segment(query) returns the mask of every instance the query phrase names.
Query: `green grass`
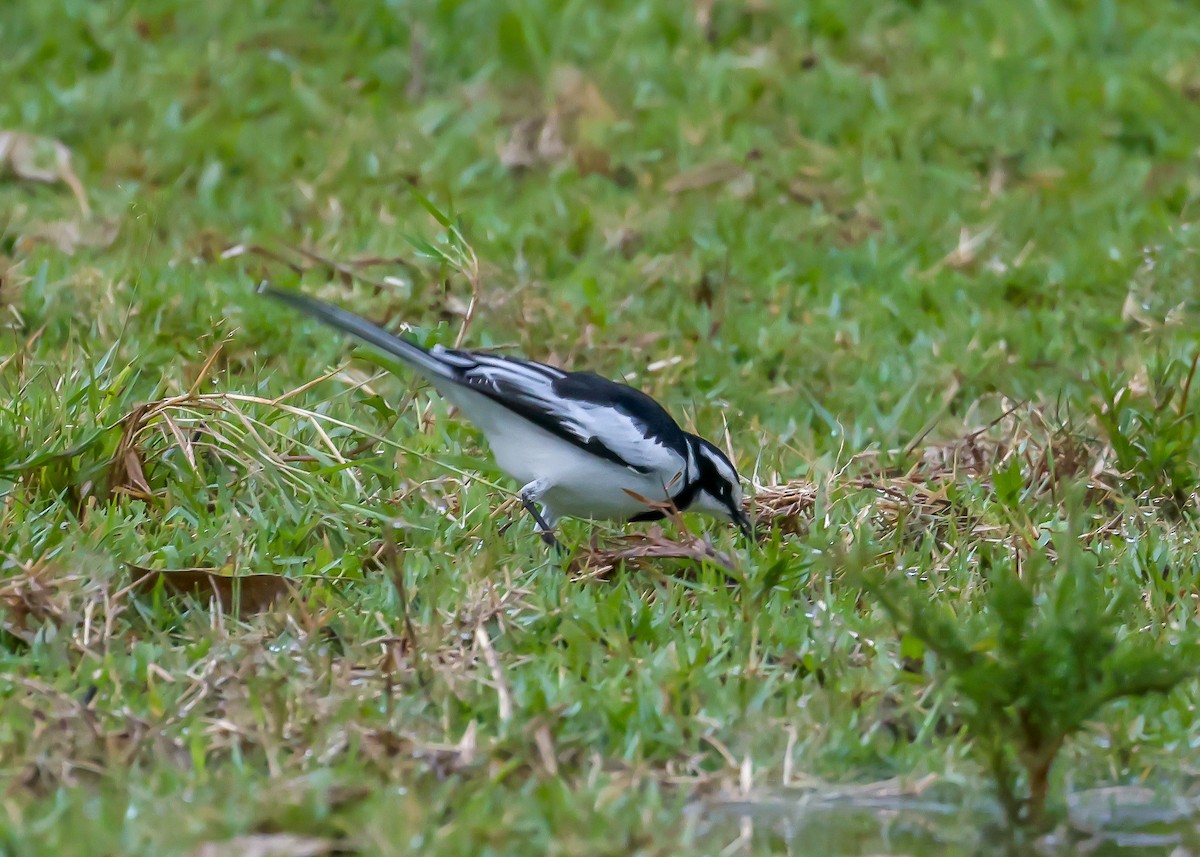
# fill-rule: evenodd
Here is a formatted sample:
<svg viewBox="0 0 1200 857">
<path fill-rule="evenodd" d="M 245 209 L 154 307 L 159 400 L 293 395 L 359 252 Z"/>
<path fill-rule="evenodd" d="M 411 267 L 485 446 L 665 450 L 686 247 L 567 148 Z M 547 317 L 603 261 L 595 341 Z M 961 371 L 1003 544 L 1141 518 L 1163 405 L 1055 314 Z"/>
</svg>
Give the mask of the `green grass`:
<svg viewBox="0 0 1200 857">
<path fill-rule="evenodd" d="M 81 218 L 67 186 L 0 179 L 0 760 L 5 854 L 191 854 L 202 842 L 281 831 L 334 839 L 365 854 L 763 854 L 974 853 L 1005 824 L 979 738 L 988 718 L 1012 717 L 1071 683 L 1014 640 L 1026 632 L 1054 663 L 1087 634 L 1104 670 L 1175 665 L 1194 640 L 1200 452 L 1194 372 L 1200 19 L 1184 2 L 729 2 L 706 4 L 456 0 L 343 3 L 16 0 L 0 7 L 0 127 L 62 140 L 87 191 L 94 219 L 118 230 L 66 253 L 44 237 Z M 341 338 L 252 294 L 261 278 L 316 293 L 434 341 L 492 347 L 624 378 L 660 398 L 685 426 L 731 443 L 739 469 L 761 487 L 801 480 L 816 486 L 815 506 L 753 550 L 716 525 L 694 524 L 737 560 L 735 587 L 720 568 L 662 560 L 595 577 L 564 568 L 506 501 L 513 487 L 441 403 L 348 354 Z M 1131 784 L 1186 798 L 1195 774 L 1197 685 L 1187 682 L 1173 692 L 1111 702 L 1068 738 L 1049 777 L 1059 844 L 1088 836 L 1066 808 L 1089 788 Z M 291 577 L 298 591 L 264 614 L 238 618 L 164 590 L 135 590 L 128 565 Z M 472 278 L 439 255 L 447 234 L 409 186 L 457 221 L 478 262 L 472 317 Z M 945 814 L 860 812 L 869 785 L 894 778 L 887 795 L 935 795 Z M 929 463 L 1024 401 L 981 438 L 982 466 L 948 475 Z M 1030 674 L 999 702 L 979 690 L 1009 664 Z M 618 532 L 569 521 L 563 538 L 580 548 Z M 1186 812 L 1161 851 L 1200 838 Z M 962 631 L 952 646 L 921 637 L 940 621 Z M 1067 532 L 1087 557 L 1059 562 L 1053 548 Z M 890 479 L 909 497 L 882 510 L 877 486 Z M 353 277 L 288 250 L 293 246 L 337 263 Z M 829 802 L 829 810 L 798 809 L 801 793 Z M 1033 556 L 1036 581 L 1011 571 Z M 339 366 L 344 372 L 276 401 Z M 996 751 L 1020 758 L 1019 737 Z"/>
</svg>

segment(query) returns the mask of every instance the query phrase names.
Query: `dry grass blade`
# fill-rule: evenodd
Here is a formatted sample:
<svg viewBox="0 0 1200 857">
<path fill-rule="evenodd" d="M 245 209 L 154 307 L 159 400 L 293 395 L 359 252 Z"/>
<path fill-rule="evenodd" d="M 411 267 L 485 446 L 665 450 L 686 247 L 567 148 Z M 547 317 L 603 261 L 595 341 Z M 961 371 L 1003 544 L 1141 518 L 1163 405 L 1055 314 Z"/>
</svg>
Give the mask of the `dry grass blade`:
<svg viewBox="0 0 1200 857">
<path fill-rule="evenodd" d="M 0 626 L 6 632 L 28 644 L 32 644 L 39 628 L 47 624 L 58 627 L 64 624 L 70 610 L 69 599 L 65 594 L 64 586 L 68 579 L 43 563 L 24 566 L 21 572 L 5 579 L 0 586 Z"/>
<path fill-rule="evenodd" d="M 139 405 L 123 418 L 123 432 L 109 469 L 110 491 L 149 501 L 156 496 L 151 486 L 150 463 L 164 460 L 176 449 L 193 473 L 201 475 L 205 455 L 245 473 L 258 472 L 268 465 L 298 491 L 305 492 L 307 484 L 303 473 L 288 463 L 289 457 L 279 455 L 263 435 L 277 437 L 289 445 L 297 446 L 293 421 L 282 428 L 253 413 L 258 408 L 283 413 L 304 423 L 317 436 L 319 450 L 307 445 L 302 447 L 306 453 L 320 453 L 340 465 L 348 460 L 322 427 L 322 415 L 273 400 L 229 394 L 200 394 L 189 393 Z M 317 459 L 311 454 L 289 458 L 312 461 Z"/>
<path fill-rule="evenodd" d="M 223 841 L 205 842 L 192 852 L 191 857 L 323 857 L 327 855 L 355 853 L 358 849 L 350 849 L 343 843 L 330 839 L 282 833 L 246 835 Z"/>
<path fill-rule="evenodd" d="M 517 118 L 510 125 L 506 139 L 497 148 L 498 159 L 504 168 L 514 173 L 555 164 L 569 158 L 586 165 L 584 172 L 593 171 L 607 174 L 611 167 L 611 160 L 607 152 L 586 143 L 589 129 L 604 128 L 616 118 L 616 113 L 593 81 L 577 68 L 560 66 L 552 75 L 554 94 L 553 105 L 547 110 Z"/>
<path fill-rule="evenodd" d="M 756 523 L 777 526 L 785 532 L 798 533 L 803 531 L 803 522 L 810 517 L 816 505 L 818 494 L 818 487 L 813 483 L 802 480 L 796 480 L 778 485 L 765 486 L 755 494 L 753 506 Z"/>
<path fill-rule="evenodd" d="M 141 451 L 137 442 L 138 434 L 144 426 L 152 405 L 144 404 L 138 406 L 123 419 L 123 431 L 109 468 L 109 483 L 111 492 L 129 495 L 139 499 L 150 500 L 153 496 L 153 491 L 146 480 Z"/>
<path fill-rule="evenodd" d="M 61 219 L 31 225 L 28 229 L 23 230 L 15 245 L 17 250 L 22 253 L 29 253 L 39 244 L 49 244 L 63 254 L 72 255 L 78 248 L 107 248 L 115 242 L 120 230 L 120 222 L 113 220 L 89 220 Z"/>
<path fill-rule="evenodd" d="M 226 260 L 240 257 L 246 255 L 255 255 L 286 266 L 293 273 L 300 276 L 305 270 L 304 266 L 269 248 L 255 244 L 239 244 L 228 245 L 220 254 L 220 258 Z"/>
<path fill-rule="evenodd" d="M 1027 484 L 1037 491 L 1054 490 L 1057 481 L 1086 473 L 1098 478 L 1106 469 L 1104 450 L 1069 426 L 1058 424 L 1034 403 L 1022 402 L 1006 408 L 996 419 L 957 438 L 926 446 L 920 453 L 919 462 L 908 476 L 923 483 L 936 484 L 954 482 L 964 477 L 988 479 L 992 474 L 1018 460 Z"/>
<path fill-rule="evenodd" d="M 399 599 L 405 632 L 406 649 L 411 655 L 419 683 L 424 687 L 429 683 L 422 668 L 423 657 L 418 638 L 411 616 L 409 596 L 404 578 L 404 571 L 399 562 L 399 552 L 397 547 L 393 528 L 389 527 L 385 531 L 385 540 L 375 561 L 389 569 L 391 581 Z"/>
<path fill-rule="evenodd" d="M 857 477 L 848 479 L 836 487 L 849 491 L 868 491 L 876 496 L 869 503 L 870 513 L 879 527 L 887 531 L 903 528 L 907 532 L 939 531 L 950 525 L 971 524 L 955 517 L 953 506 L 943 492 L 943 487 L 904 477 L 886 479 Z M 805 480 L 796 480 L 781 484 L 763 487 L 755 496 L 756 519 L 760 527 L 774 527 L 786 533 L 804 533 L 814 511 L 819 491 L 818 486 Z"/>
<path fill-rule="evenodd" d="M 512 490 L 438 460 L 435 456 L 408 447 L 390 438 L 325 413 L 285 403 L 295 392 L 272 399 L 237 393 L 183 394 L 140 405 L 123 417 L 123 433 L 109 467 L 109 491 L 148 500 L 156 498 L 157 465 L 169 465 L 172 456 L 181 457 L 190 471 L 203 477 L 206 465 L 219 464 L 228 471 L 248 478 L 269 470 L 300 496 L 311 496 L 316 489 L 310 473 L 298 464 L 330 462 L 342 466 L 382 445 L 435 464 L 446 470 L 509 495 Z M 364 440 L 343 453 L 326 429 L 330 427 L 353 433 Z M 353 468 L 341 468 L 339 478 L 349 479 L 361 495 L 366 493 Z M 302 440 L 304 433 L 311 433 L 311 440 Z"/>
<path fill-rule="evenodd" d="M 663 188 L 667 193 L 675 194 L 702 189 L 715 185 L 728 183 L 745 176 L 746 170 L 742 165 L 732 161 L 716 161 L 700 165 L 675 176 L 665 182 Z"/>
<path fill-rule="evenodd" d="M 882 529 L 893 532 L 900 527 L 907 533 L 946 532 L 948 527 L 969 530 L 974 538 L 988 542 L 1004 537 L 1003 527 L 988 524 L 962 512 L 949 500 L 949 486 L 974 484 L 991 487 L 994 475 L 1014 466 L 1020 470 L 1025 497 L 1054 496 L 1061 481 L 1087 474 L 1091 492 L 1109 492 L 1101 478 L 1108 470 L 1108 454 L 1100 445 L 1081 436 L 1075 428 L 1057 424 L 1040 409 L 1028 402 L 1006 407 L 998 418 L 945 442 L 929 444 L 922 449 L 906 448 L 903 454 L 916 456 L 916 463 L 905 473 L 877 469 L 872 475 L 837 478 L 826 487 L 827 491 L 873 493 L 868 512 Z M 804 532 L 816 506 L 820 486 L 803 479 L 762 487 L 753 499 L 760 524 L 790 533 Z M 1097 532 L 1113 532 L 1114 520 L 1103 522 Z"/>
<path fill-rule="evenodd" d="M 605 578 L 622 564 L 636 568 L 644 566 L 646 560 L 669 559 L 679 559 L 712 564 L 732 573 L 736 567 L 733 559 L 702 538 L 685 530 L 678 541 L 667 537 L 660 527 L 654 527 L 650 532 L 624 535 L 615 540 L 615 545 L 602 546 L 594 542 L 577 553 L 571 563 L 571 570 L 580 579 Z"/>
<path fill-rule="evenodd" d="M 18 131 L 5 130 L 0 132 L 0 169 L 7 167 L 16 177 L 24 180 L 51 183 L 60 181 L 68 186 L 74 194 L 84 217 L 90 216 L 90 208 L 84 187 L 71 166 L 71 150 L 58 140 Z"/>
<path fill-rule="evenodd" d="M 23 369 L 25 357 L 45 332 L 47 325 L 43 324 L 36 330 L 11 354 L 0 361 L 0 372 L 4 372 L 12 364 L 17 364 L 18 370 Z M 0 289 L 6 285 L 4 277 L 0 272 Z"/>
<path fill-rule="evenodd" d="M 547 114 L 522 118 L 511 127 L 508 138 L 498 150 L 498 159 L 504 168 L 513 171 L 525 170 L 544 164 L 551 164 L 564 158 L 569 150 L 563 138 L 560 114 L 555 110 Z"/>
<path fill-rule="evenodd" d="M 195 597 L 203 601 L 215 600 L 222 612 L 235 612 L 244 615 L 263 612 L 279 600 L 296 596 L 295 583 L 278 575 L 256 574 L 234 576 L 223 574 L 216 568 L 192 568 L 163 570 L 128 564 L 138 590 L 150 591 L 161 582 L 164 589 L 174 594 Z"/>
<path fill-rule="evenodd" d="M 364 273 L 364 269 L 382 266 L 395 266 L 403 269 L 411 276 L 418 274 L 421 268 L 402 257 L 378 257 L 372 256 L 344 261 L 334 259 L 307 248 L 299 246 L 284 245 L 283 250 L 301 258 L 291 258 L 283 252 L 259 244 L 238 244 L 228 245 L 220 254 L 222 259 L 231 259 L 246 255 L 256 256 L 285 266 L 297 276 L 316 268 L 347 286 L 356 280 L 370 286 L 377 295 L 404 282 L 388 275 L 379 280 Z"/>
<path fill-rule="evenodd" d="M 501 665 L 485 629 L 480 625 L 475 628 L 474 634 L 475 642 L 482 651 L 484 660 L 492 674 L 498 700 L 498 715 L 501 722 L 506 723 L 512 719 L 513 713 L 513 700 Z"/>
<path fill-rule="evenodd" d="M 960 228 L 960 233 L 955 247 L 951 250 L 938 262 L 921 275 L 929 278 L 947 267 L 953 270 L 959 270 L 970 267 L 978 261 L 980 252 L 995 230 L 995 225 L 989 225 L 973 233 L 965 226 Z"/>
<path fill-rule="evenodd" d="M 996 439 L 988 438 L 973 433 L 963 438 L 946 443 L 928 446 L 923 449 L 918 467 L 924 478 L 941 481 L 953 481 L 960 476 L 976 477 L 990 472 L 996 464 L 1003 460 L 1007 452 L 1006 445 Z"/>
</svg>

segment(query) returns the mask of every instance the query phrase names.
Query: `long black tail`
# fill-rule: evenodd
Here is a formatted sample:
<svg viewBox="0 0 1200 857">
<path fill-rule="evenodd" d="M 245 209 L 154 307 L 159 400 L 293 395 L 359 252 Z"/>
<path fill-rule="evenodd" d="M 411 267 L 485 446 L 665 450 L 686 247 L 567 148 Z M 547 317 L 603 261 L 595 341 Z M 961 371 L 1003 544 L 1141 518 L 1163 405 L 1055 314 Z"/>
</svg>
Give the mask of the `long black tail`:
<svg viewBox="0 0 1200 857">
<path fill-rule="evenodd" d="M 259 293 L 275 299 L 359 339 L 403 361 L 421 374 L 432 380 L 436 378 L 453 378 L 453 370 L 435 356 L 419 346 L 392 334 L 375 324 L 351 312 L 298 292 L 277 289 L 264 283 L 258 289 Z"/>
</svg>

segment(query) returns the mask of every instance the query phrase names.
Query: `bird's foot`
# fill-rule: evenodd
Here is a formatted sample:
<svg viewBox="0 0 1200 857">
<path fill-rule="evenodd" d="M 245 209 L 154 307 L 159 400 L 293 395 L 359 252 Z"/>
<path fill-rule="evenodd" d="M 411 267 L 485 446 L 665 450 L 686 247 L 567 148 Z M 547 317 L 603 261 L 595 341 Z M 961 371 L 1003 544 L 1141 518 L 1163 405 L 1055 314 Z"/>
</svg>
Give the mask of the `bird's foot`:
<svg viewBox="0 0 1200 857">
<path fill-rule="evenodd" d="M 538 528 L 540 538 L 546 545 L 554 548 L 561 554 L 564 550 L 561 544 L 554 535 L 552 526 L 537 504 L 546 487 L 542 482 L 532 482 L 524 487 L 519 493 L 519 498 L 523 506 L 533 518 Z"/>
</svg>

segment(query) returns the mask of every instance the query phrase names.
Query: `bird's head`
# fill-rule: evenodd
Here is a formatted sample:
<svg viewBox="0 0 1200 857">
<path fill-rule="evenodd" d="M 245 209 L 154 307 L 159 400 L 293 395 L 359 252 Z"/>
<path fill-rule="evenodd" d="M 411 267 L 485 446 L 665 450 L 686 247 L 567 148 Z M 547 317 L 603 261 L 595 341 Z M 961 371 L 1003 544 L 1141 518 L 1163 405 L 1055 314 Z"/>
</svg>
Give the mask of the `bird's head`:
<svg viewBox="0 0 1200 857">
<path fill-rule="evenodd" d="M 740 478 L 730 459 L 714 445 L 702 438 L 695 437 L 694 449 L 698 472 L 697 484 L 699 491 L 691 507 L 696 511 L 704 512 L 729 521 L 737 525 L 747 537 L 753 539 L 753 529 L 751 519 L 744 509 Z"/>
</svg>

